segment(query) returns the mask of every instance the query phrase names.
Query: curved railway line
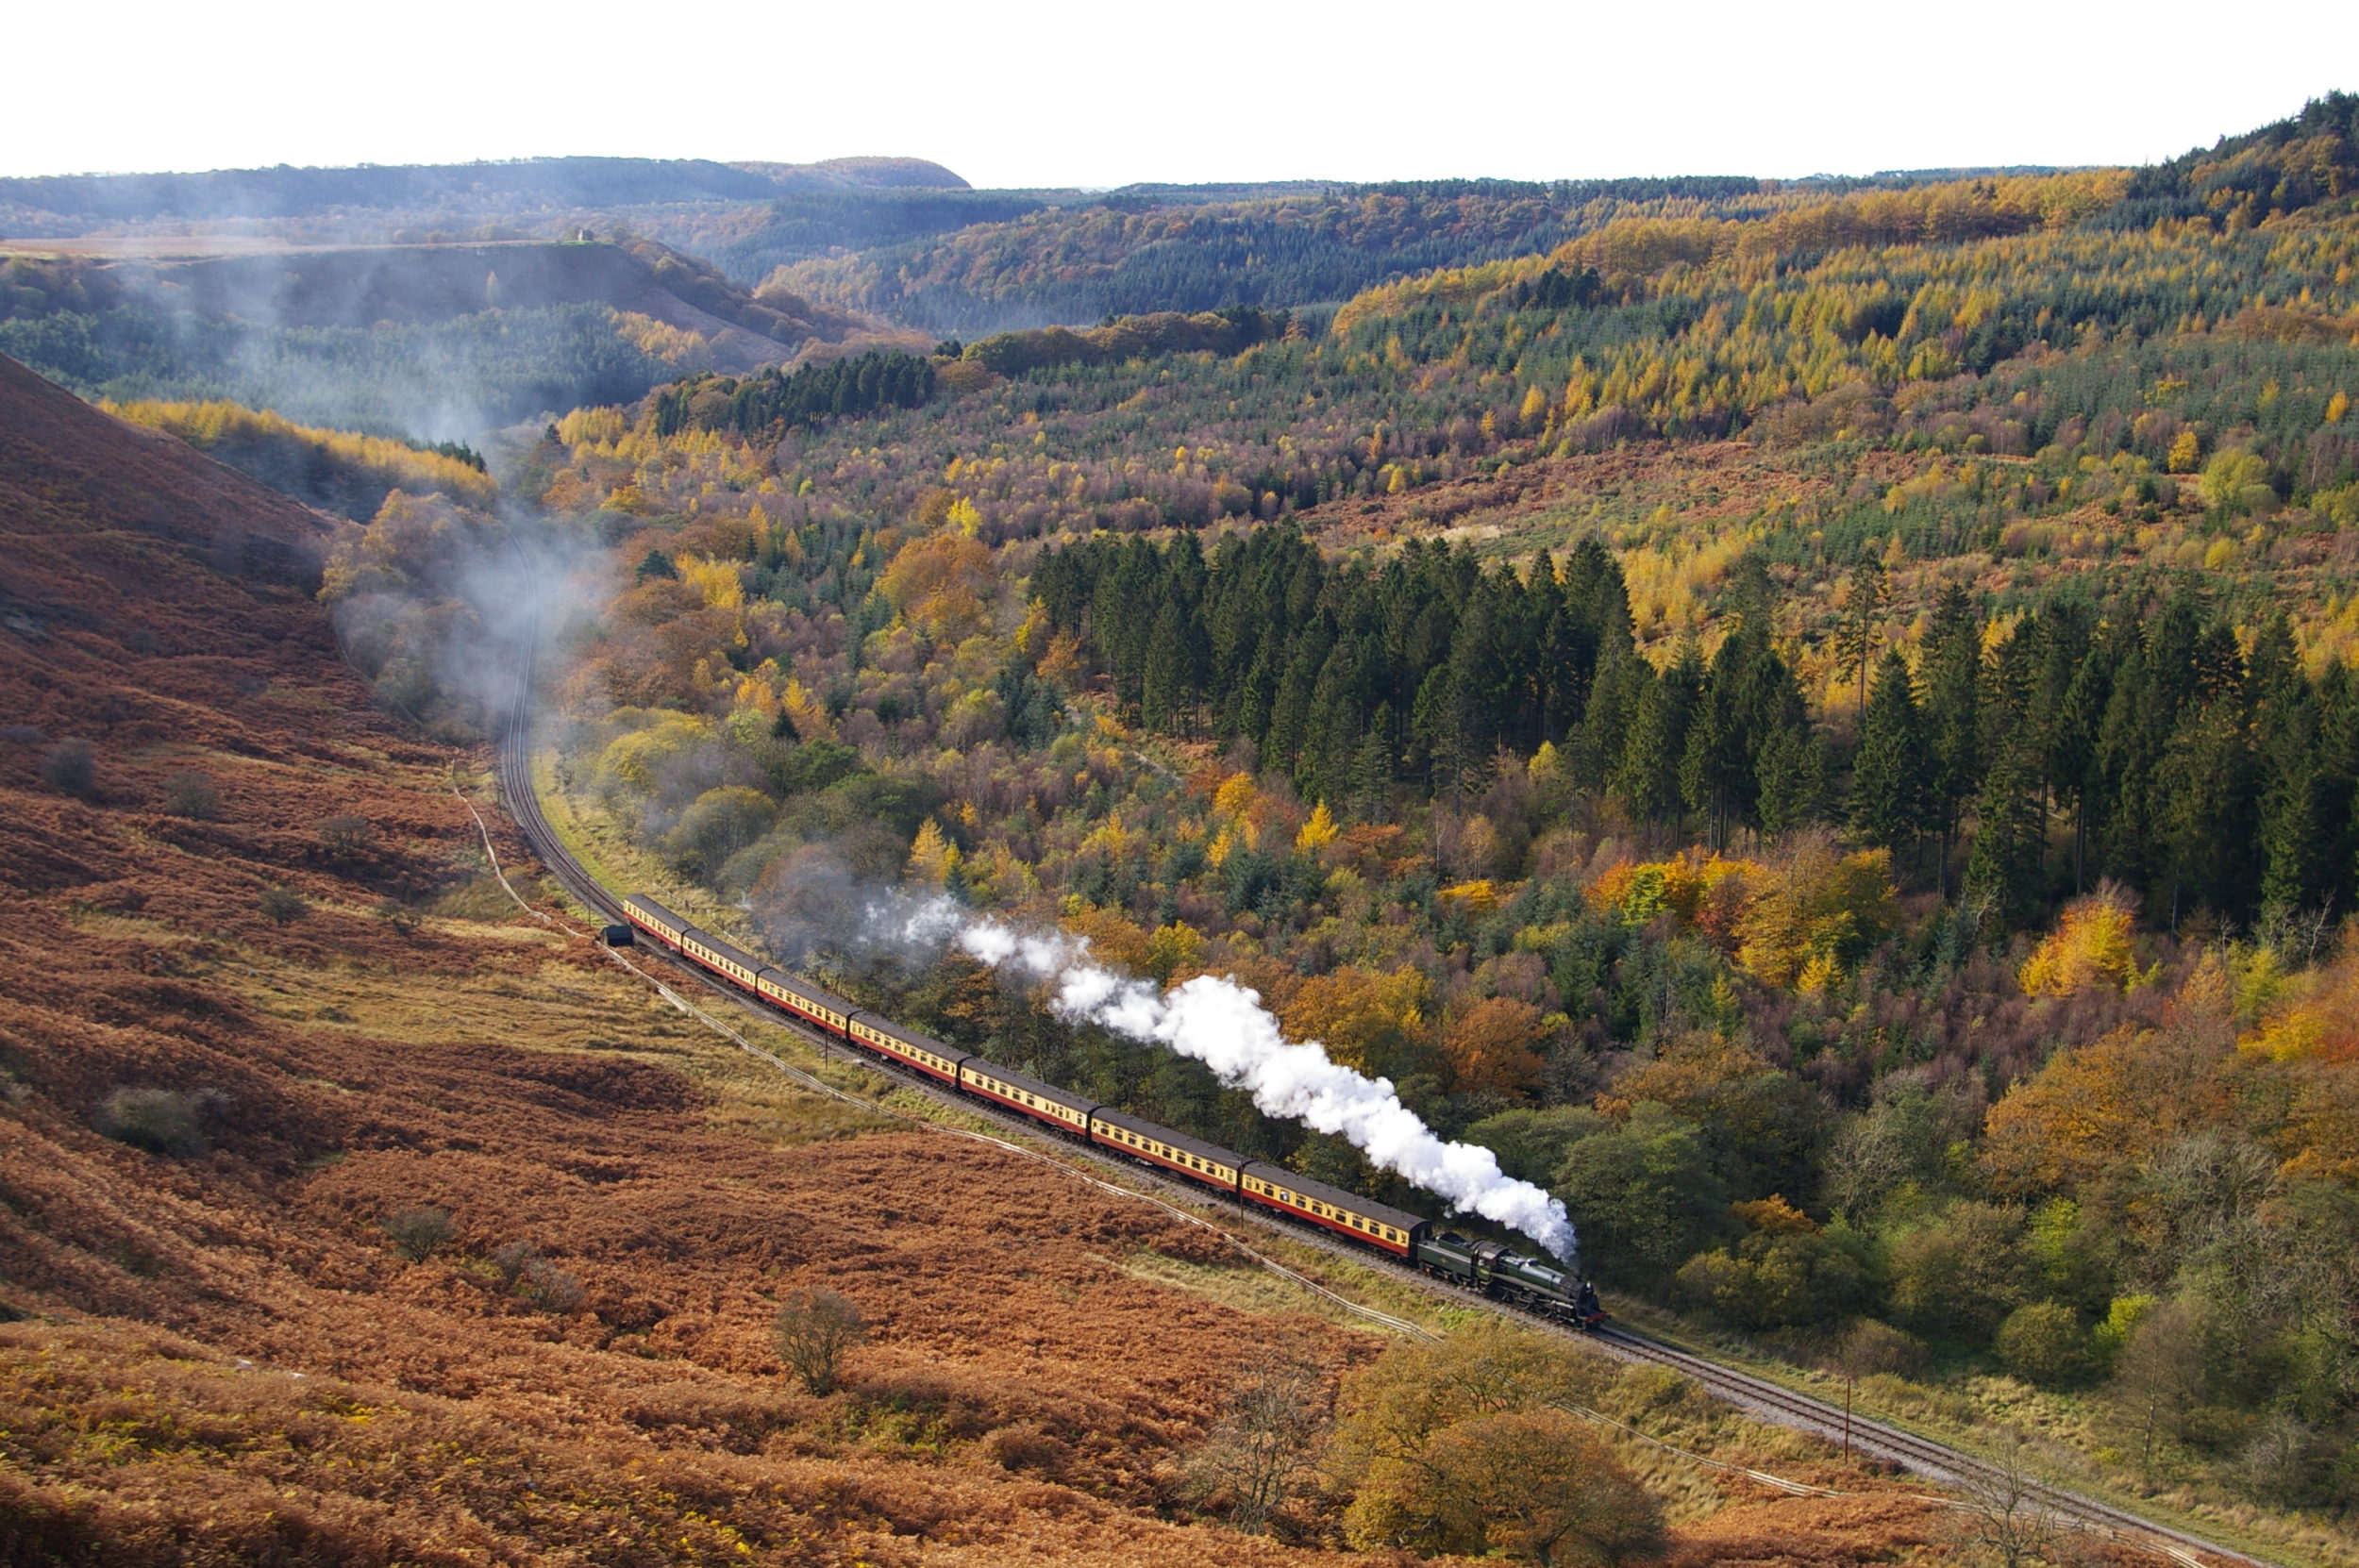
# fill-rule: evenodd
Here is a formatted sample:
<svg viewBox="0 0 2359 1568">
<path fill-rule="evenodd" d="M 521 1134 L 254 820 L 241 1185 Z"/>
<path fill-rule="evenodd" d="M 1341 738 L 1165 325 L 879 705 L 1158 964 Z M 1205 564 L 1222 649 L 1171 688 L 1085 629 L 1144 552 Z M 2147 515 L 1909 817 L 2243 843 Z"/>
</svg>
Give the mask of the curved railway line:
<svg viewBox="0 0 2359 1568">
<path fill-rule="evenodd" d="M 1436 1278 L 1375 1250 L 1352 1246 L 1322 1229 L 1241 1204 L 1223 1217 L 1263 1227 L 1372 1269 L 1388 1271 L 1430 1293 L 1475 1305 L 1556 1334 L 1621 1361 L 1655 1363 L 1690 1377 L 1707 1392 L 1760 1418 L 1834 1440 L 1938 1483 L 1992 1493 L 2016 1491 L 2069 1526 L 2154 1551 L 2188 1568 L 2201 1568 L 2201 1559 L 2267 1568 L 2277 1565 L 2066 1489 L 2016 1474 L 1973 1454 L 1616 1326 L 1584 1332 Z M 1363 1306 L 1267 1257 L 1200 1214 L 1213 1200 L 1202 1190 L 1168 1177 L 1141 1161 L 1115 1165 L 1096 1147 L 1061 1159 L 1039 1153 L 1041 1125 L 862 1053 L 849 1052 L 783 1012 L 651 947 L 646 950 L 703 992 L 765 1022 L 787 1028 L 831 1059 L 851 1059 L 896 1084 L 998 1126 L 1012 1137 L 984 1140 L 1012 1152 L 1038 1157 L 1113 1193 L 1155 1204 L 1190 1223 L 1210 1226 L 1252 1259 L 1347 1309 L 1397 1331 L 1430 1337 L 1423 1326 Z M 528 640 L 513 704 L 504 721 L 497 752 L 497 776 L 508 810 L 538 859 L 580 904 L 610 924 L 626 924 L 621 901 L 568 851 L 543 811 L 532 774 L 529 692 L 537 647 Z M 743 1048 L 820 1093 L 857 1099 L 786 1062 L 706 1015 Z M 1748 1471 L 1753 1479 L 1797 1494 L 1841 1494 Z M 1119 1171 L 1124 1182 L 1107 1181 L 1076 1162 Z"/>
</svg>

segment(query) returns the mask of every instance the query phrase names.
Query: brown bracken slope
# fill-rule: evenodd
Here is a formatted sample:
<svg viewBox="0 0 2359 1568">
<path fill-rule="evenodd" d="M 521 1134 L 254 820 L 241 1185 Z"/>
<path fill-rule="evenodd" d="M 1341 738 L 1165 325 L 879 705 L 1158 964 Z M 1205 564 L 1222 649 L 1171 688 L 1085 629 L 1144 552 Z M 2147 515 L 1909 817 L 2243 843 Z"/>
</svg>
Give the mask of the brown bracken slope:
<svg viewBox="0 0 2359 1568">
<path fill-rule="evenodd" d="M 780 1099 L 715 1066 L 697 1031 L 577 941 L 503 915 L 478 877 L 472 816 L 447 785 L 483 761 L 409 740 L 373 711 L 309 591 L 329 524 L 165 438 L 120 425 L 0 359 L 0 1562 L 1290 1562 L 1320 1555 L 1176 1520 L 1176 1456 L 1202 1431 L 1239 1357 L 1281 1339 L 1339 1368 L 1373 1343 L 1300 1313 L 1245 1311 L 1141 1276 L 1139 1255 L 1216 1260 L 1203 1234 L 995 1150 Z M 1680 1543 L 1683 1561 L 1874 1560 L 1921 1536 L 1915 1504 L 1737 1502 Z M 766 1333 L 781 1293 L 820 1284 L 851 1297 L 875 1326 L 841 1393 L 815 1399 L 782 1378 Z M 202 1143 L 153 1154 L 98 1130 L 123 1090 L 176 1091 L 196 1108 Z M 393 1210 L 436 1205 L 455 1217 L 451 1243 L 426 1262 L 405 1262 L 379 1226 Z M 80 794 L 43 781 L 42 760 L 67 738 L 91 743 L 95 777 Z M 218 809 L 166 811 L 175 776 L 209 777 Z M 304 919 L 265 920 L 261 892 L 299 892 Z M 330 817 L 365 818 L 366 835 L 318 832 Z"/>
</svg>

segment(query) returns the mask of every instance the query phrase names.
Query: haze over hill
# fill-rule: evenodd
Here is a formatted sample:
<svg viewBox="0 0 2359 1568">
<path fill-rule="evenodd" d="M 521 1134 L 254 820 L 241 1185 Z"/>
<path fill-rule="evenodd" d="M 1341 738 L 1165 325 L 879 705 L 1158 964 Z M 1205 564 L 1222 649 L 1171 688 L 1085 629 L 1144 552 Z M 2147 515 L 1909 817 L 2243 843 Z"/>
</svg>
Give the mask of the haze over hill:
<svg viewBox="0 0 2359 1568">
<path fill-rule="evenodd" d="M 852 312 L 813 305 L 781 287 L 748 294 L 705 263 L 650 241 L 331 247 L 257 254 L 121 259 L 20 254 L 0 266 L 0 347 L 87 394 L 123 399 L 226 397 L 307 421 L 428 439 L 470 438 L 490 427 L 596 401 L 630 398 L 687 370 L 736 371 L 889 342 L 913 347 L 922 340 Z"/>
</svg>

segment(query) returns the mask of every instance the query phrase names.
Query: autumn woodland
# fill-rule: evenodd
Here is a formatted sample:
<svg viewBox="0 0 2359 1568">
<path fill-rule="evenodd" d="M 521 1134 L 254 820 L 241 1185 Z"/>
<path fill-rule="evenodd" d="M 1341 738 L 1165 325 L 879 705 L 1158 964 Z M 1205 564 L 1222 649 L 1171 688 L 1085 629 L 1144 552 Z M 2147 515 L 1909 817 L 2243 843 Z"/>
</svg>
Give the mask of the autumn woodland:
<svg viewBox="0 0 2359 1568">
<path fill-rule="evenodd" d="M 1779 182 L 1741 179 L 971 192 L 937 165 L 534 165 L 462 197 L 427 171 L 354 171 L 355 185 L 2 181 L 0 285 L 10 545 L 0 594 L 20 722 L 0 733 L 1 873 L 23 904 L 0 1024 L 0 1548 L 18 1561 L 1209 1561 L 1489 1557 L 1549 1563 L 2130 1560 L 2091 1538 L 2022 1540 L 1871 1463 L 1308 1248 L 1255 1243 L 1418 1331 L 1387 1330 L 1256 1266 L 1213 1230 L 1077 1183 L 1064 1163 L 960 1140 L 957 1118 L 771 1027 L 761 1039 L 844 1093 L 793 1088 L 601 955 L 495 809 L 487 750 L 535 598 L 544 798 L 577 856 L 872 1009 L 1122 1109 L 1436 1220 L 1446 1204 L 1167 1049 L 1071 1019 L 1046 992 L 872 919 L 918 898 L 1086 940 L 1096 960 L 1159 986 L 1230 976 L 1306 1040 L 1564 1202 L 1615 1316 L 2284 1563 L 2359 1558 L 2359 98 L 2333 93 L 2284 120 L 2151 167 Z M 308 258 L 272 275 L 82 244 L 205 215 Z M 417 418 L 421 363 L 464 409 Z M 1714 1461 L 1828 1488 L 1788 1497 Z"/>
</svg>

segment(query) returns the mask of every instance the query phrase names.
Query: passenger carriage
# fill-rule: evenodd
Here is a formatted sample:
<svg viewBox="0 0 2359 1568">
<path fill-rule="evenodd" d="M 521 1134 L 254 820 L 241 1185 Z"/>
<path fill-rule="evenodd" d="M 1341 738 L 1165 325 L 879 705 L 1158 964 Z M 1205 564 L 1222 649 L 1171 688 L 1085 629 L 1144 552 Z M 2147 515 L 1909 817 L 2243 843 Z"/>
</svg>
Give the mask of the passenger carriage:
<svg viewBox="0 0 2359 1568">
<path fill-rule="evenodd" d="M 1246 1161 L 1238 1154 L 1122 1112 L 1100 1107 L 1093 1114 L 1090 1138 L 1096 1143 L 1233 1194 Z"/>
</svg>

